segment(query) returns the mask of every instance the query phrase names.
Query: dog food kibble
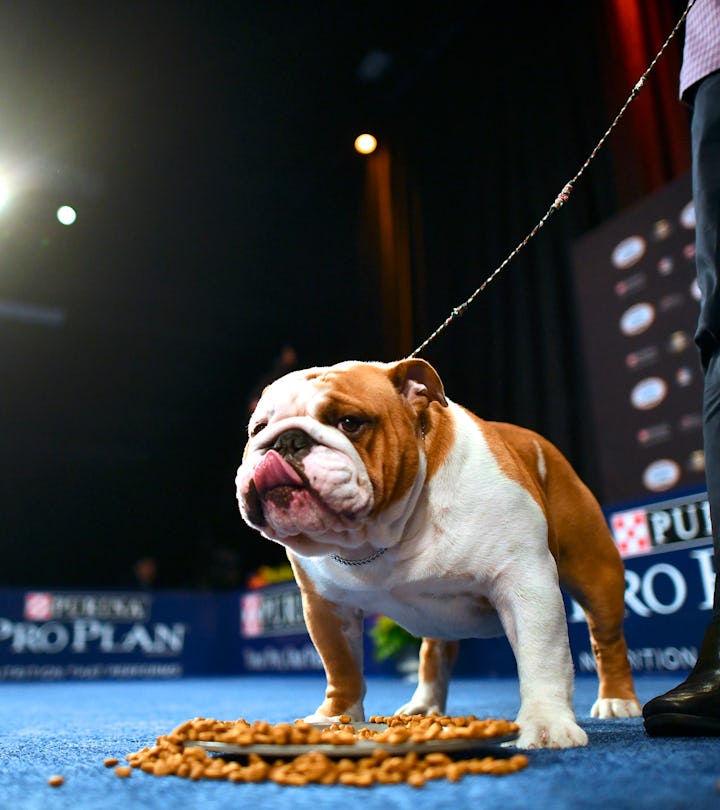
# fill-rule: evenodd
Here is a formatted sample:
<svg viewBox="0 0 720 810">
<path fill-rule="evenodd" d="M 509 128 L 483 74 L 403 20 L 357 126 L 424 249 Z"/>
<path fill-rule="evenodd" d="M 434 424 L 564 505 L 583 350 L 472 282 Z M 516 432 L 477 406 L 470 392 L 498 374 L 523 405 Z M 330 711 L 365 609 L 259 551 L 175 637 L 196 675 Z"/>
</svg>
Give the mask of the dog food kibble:
<svg viewBox="0 0 720 810">
<path fill-rule="evenodd" d="M 454 759 L 446 753 L 438 751 L 423 754 L 421 750 L 395 755 L 381 744 L 420 744 L 430 741 L 483 739 L 490 740 L 518 731 L 517 724 L 504 720 L 430 715 L 402 715 L 390 717 L 373 716 L 369 721 L 388 725 L 382 730 L 363 728 L 356 730 L 347 716 L 340 716 L 339 721 L 324 729 L 304 722 L 270 724 L 263 721 L 220 721 L 197 717 L 180 725 L 169 734 L 158 737 L 155 745 L 127 755 L 128 766 L 114 768 L 119 777 L 129 777 L 132 768 L 157 776 L 171 775 L 192 780 L 218 779 L 236 782 L 257 782 L 269 780 L 281 785 L 300 786 L 312 783 L 327 785 L 338 784 L 358 787 L 403 783 L 420 788 L 429 780 L 444 778 L 454 782 L 467 775 L 486 774 L 502 775 L 520 770 L 528 765 L 527 757 L 521 754 L 499 759 L 493 757 Z M 243 762 L 223 759 L 191 744 L 195 741 L 211 741 L 241 745 L 279 745 L 278 755 L 265 759 L 251 752 Z M 282 745 L 352 745 L 359 741 L 379 743 L 378 747 L 366 756 L 358 758 L 328 756 L 323 752 L 311 750 L 298 756 L 283 756 Z"/>
<path fill-rule="evenodd" d="M 64 784 L 64 777 L 60 775 L 54 775 L 48 779 L 48 784 L 53 787 L 58 787 Z"/>
<path fill-rule="evenodd" d="M 118 765 L 119 761 L 117 758 L 113 757 L 109 757 L 104 760 L 104 763 L 105 767 L 109 768 Z"/>
<path fill-rule="evenodd" d="M 126 778 L 130 776 L 132 770 L 130 766 L 119 766 L 114 769 L 114 773 L 121 778 Z"/>
</svg>

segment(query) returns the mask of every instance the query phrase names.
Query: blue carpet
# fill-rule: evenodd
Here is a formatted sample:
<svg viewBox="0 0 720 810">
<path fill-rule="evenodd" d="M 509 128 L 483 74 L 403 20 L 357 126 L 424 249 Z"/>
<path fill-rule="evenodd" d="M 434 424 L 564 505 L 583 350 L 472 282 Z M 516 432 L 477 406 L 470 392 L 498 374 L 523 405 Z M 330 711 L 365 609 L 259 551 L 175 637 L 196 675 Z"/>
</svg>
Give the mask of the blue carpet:
<svg viewBox="0 0 720 810">
<path fill-rule="evenodd" d="M 365 810 L 421 807 L 556 810 L 560 808 L 602 808 L 606 810 L 652 808 L 720 808 L 720 739 L 659 739 L 646 737 L 640 719 L 605 721 L 588 718 L 597 685 L 593 678 L 579 677 L 576 688 L 576 707 L 580 722 L 589 734 L 590 745 L 582 749 L 530 752 L 530 766 L 523 771 L 506 777 L 470 776 L 457 783 L 431 782 L 419 790 L 403 784 L 365 789 L 336 786 L 281 787 L 272 783 L 242 784 L 209 781 L 193 782 L 172 777 L 159 778 L 136 771 L 125 781 L 103 766 L 103 759 L 141 749 L 182 722 L 195 716 L 285 722 L 313 710 L 320 701 L 324 684 L 320 677 L 237 677 L 154 682 L 30 683 L 0 685 L 2 712 L 0 716 L 0 808 L 10 810 L 152 810 L 178 807 L 212 809 L 290 805 L 296 810 L 362 805 Z M 510 679 L 468 679 L 452 682 L 448 713 L 513 718 L 518 706 L 517 681 Z M 389 714 L 405 700 L 413 687 L 392 678 L 371 679 L 366 704 L 368 714 Z M 642 702 L 674 685 L 678 679 L 645 676 L 636 682 Z M 46 780 L 55 773 L 65 776 L 64 786 L 50 788 Z"/>
</svg>

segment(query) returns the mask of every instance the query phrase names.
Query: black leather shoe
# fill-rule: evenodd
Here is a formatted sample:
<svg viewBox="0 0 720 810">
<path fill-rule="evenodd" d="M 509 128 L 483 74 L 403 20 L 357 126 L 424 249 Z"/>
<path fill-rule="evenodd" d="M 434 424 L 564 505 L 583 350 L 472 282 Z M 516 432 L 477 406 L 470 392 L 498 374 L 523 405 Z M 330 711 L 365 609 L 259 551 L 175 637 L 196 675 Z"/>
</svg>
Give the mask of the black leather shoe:
<svg viewBox="0 0 720 810">
<path fill-rule="evenodd" d="M 720 634 L 719 629 L 720 620 L 714 619 L 707 629 L 696 664 L 684 682 L 666 693 L 650 700 L 643 708 L 644 725 L 648 734 L 654 736 L 720 736 Z"/>
</svg>

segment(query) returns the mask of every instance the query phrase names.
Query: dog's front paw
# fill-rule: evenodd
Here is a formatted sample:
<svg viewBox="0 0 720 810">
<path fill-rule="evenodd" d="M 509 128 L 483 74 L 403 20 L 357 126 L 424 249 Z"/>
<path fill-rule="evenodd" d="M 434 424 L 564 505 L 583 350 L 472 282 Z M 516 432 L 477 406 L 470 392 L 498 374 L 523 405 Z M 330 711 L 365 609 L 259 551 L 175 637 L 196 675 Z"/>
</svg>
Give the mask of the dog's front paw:
<svg viewBox="0 0 720 810">
<path fill-rule="evenodd" d="M 617 698 L 603 698 L 596 701 L 591 710 L 591 716 L 595 718 L 622 718 L 639 717 L 642 713 L 641 706 L 637 700 L 629 700 Z"/>
<path fill-rule="evenodd" d="M 415 691 L 410 700 L 395 711 L 395 715 L 415 715 L 444 714 L 445 710 L 447 689 L 440 686 L 436 683 L 426 683 L 419 683 Z"/>
<path fill-rule="evenodd" d="M 322 724 L 339 723 L 343 717 L 343 722 L 347 722 L 349 717 L 349 722 L 363 722 L 365 718 L 364 707 L 362 699 L 349 705 L 344 701 L 328 698 L 318 706 L 314 713 L 303 718 L 306 723 Z"/>
<path fill-rule="evenodd" d="M 520 726 L 520 736 L 513 744 L 519 748 L 527 749 L 548 748 L 565 748 L 585 746 L 588 742 L 587 733 L 573 721 L 569 719 L 528 718 L 524 720 L 517 719 Z"/>
<path fill-rule="evenodd" d="M 428 701 L 420 701 L 412 700 L 397 709 L 394 713 L 396 716 L 401 715 L 420 715 L 443 714 L 445 709 L 436 702 Z"/>
<path fill-rule="evenodd" d="M 325 724 L 347 722 L 347 717 L 352 722 L 364 722 L 364 713 L 355 711 L 348 710 L 348 712 L 336 715 L 328 715 L 316 712 L 303 718 L 304 722 L 315 724 Z"/>
</svg>

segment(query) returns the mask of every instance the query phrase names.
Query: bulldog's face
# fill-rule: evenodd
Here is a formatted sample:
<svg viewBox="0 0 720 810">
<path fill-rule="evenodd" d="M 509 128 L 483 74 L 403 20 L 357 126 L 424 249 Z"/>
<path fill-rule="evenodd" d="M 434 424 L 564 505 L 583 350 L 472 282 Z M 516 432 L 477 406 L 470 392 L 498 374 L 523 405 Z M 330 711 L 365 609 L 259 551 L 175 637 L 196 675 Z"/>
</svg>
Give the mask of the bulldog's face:
<svg viewBox="0 0 720 810">
<path fill-rule="evenodd" d="M 425 471 L 422 449 L 422 425 L 426 409 L 433 400 L 446 404 L 439 376 L 424 360 L 409 360 L 394 364 L 348 362 L 331 367 L 295 371 L 277 380 L 265 390 L 249 423 L 249 438 L 236 479 L 238 503 L 244 520 L 268 538 L 309 556 L 324 555 L 337 548 L 347 549 L 364 542 L 364 530 L 407 497 Z"/>
</svg>

